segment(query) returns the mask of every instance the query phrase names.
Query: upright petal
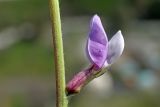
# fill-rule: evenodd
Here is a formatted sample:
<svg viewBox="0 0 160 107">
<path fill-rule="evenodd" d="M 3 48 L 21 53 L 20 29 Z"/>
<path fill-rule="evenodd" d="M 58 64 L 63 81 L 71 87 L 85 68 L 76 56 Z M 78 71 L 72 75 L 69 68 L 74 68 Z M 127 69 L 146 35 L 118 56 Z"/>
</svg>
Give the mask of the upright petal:
<svg viewBox="0 0 160 107">
<path fill-rule="evenodd" d="M 122 34 L 121 31 L 118 31 L 111 39 L 109 42 L 108 49 L 107 62 L 110 64 L 114 63 L 121 55 L 124 49 L 124 39 Z"/>
<path fill-rule="evenodd" d="M 107 53 L 108 41 L 107 37 L 102 24 L 100 19 L 99 16 L 95 15 L 94 15 L 91 21 L 89 36 L 87 44 L 87 52 L 90 59 L 92 63 L 96 65 L 99 68 L 101 68 L 103 65 L 107 57 Z"/>
</svg>

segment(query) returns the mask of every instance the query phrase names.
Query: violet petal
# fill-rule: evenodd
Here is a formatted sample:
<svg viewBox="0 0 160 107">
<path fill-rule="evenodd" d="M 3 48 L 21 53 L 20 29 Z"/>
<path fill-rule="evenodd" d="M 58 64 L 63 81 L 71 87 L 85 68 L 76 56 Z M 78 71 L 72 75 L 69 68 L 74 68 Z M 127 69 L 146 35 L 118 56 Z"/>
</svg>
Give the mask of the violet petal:
<svg viewBox="0 0 160 107">
<path fill-rule="evenodd" d="M 98 69 L 102 67 L 106 59 L 107 55 L 108 40 L 102 24 L 100 19 L 99 16 L 95 15 L 94 16 L 91 21 L 89 36 L 87 44 L 87 52 L 90 59 L 92 63 L 96 65 L 98 68 Z"/>
<path fill-rule="evenodd" d="M 121 31 L 118 31 L 111 39 L 109 42 L 108 49 L 107 61 L 109 64 L 113 64 L 121 55 L 124 49 L 124 39 L 122 34 Z"/>
</svg>

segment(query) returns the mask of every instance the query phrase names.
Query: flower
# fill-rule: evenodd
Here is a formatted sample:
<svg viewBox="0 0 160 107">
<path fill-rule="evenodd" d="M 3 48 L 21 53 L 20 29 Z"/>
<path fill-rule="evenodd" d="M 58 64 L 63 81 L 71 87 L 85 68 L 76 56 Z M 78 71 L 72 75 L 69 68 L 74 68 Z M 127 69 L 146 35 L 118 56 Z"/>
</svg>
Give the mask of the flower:
<svg viewBox="0 0 160 107">
<path fill-rule="evenodd" d="M 108 41 L 107 37 L 102 24 L 100 19 L 99 16 L 95 15 L 92 20 L 91 23 L 91 28 L 88 39 L 87 46 L 87 52 L 91 62 L 92 63 L 99 69 L 103 67 L 103 66 L 105 62 L 105 66 L 112 64 L 119 58 L 123 51 L 124 47 L 124 40 L 121 31 L 119 31 L 113 36 L 109 42 Z"/>
<path fill-rule="evenodd" d="M 90 67 L 84 70 L 83 70 L 73 77 L 73 79 L 67 84 L 66 89 L 68 95 L 79 93 L 82 87 L 84 86 L 90 81 L 106 72 L 106 68 L 115 62 L 121 55 L 124 49 L 124 39 L 120 30 L 113 36 L 109 42 L 108 43 L 108 39 L 102 24 L 99 16 L 98 15 L 94 15 L 91 21 L 90 26 L 90 30 L 88 38 L 86 51 L 88 56 L 91 63 Z"/>
</svg>

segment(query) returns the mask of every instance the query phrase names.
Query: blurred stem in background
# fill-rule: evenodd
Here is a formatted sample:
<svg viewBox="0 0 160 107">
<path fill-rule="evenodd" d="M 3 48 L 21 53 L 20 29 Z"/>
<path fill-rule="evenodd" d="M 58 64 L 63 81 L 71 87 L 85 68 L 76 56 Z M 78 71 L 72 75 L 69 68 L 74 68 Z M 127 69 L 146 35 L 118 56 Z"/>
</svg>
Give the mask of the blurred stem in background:
<svg viewBox="0 0 160 107">
<path fill-rule="evenodd" d="M 54 46 L 54 59 L 55 65 L 56 81 L 56 107 L 67 107 L 68 102 L 67 99 L 65 92 L 65 71 L 64 62 L 63 45 L 62 37 L 61 24 L 60 16 L 59 1 L 57 0 L 50 0 L 50 9 L 52 25 L 53 44 Z"/>
</svg>

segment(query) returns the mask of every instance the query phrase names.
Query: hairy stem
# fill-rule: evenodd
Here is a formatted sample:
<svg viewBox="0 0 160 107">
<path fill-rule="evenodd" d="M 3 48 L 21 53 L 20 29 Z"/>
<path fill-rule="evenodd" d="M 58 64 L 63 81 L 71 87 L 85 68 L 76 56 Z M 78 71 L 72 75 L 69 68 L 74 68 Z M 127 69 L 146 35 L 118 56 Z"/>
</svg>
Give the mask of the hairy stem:
<svg viewBox="0 0 160 107">
<path fill-rule="evenodd" d="M 50 3 L 50 11 L 52 26 L 53 43 L 54 47 L 54 56 L 55 68 L 56 84 L 56 107 L 67 107 L 68 102 L 65 91 L 65 71 L 64 62 L 63 45 L 62 37 L 61 24 L 60 16 L 59 1 L 57 0 L 50 0 L 49 5 Z"/>
</svg>

